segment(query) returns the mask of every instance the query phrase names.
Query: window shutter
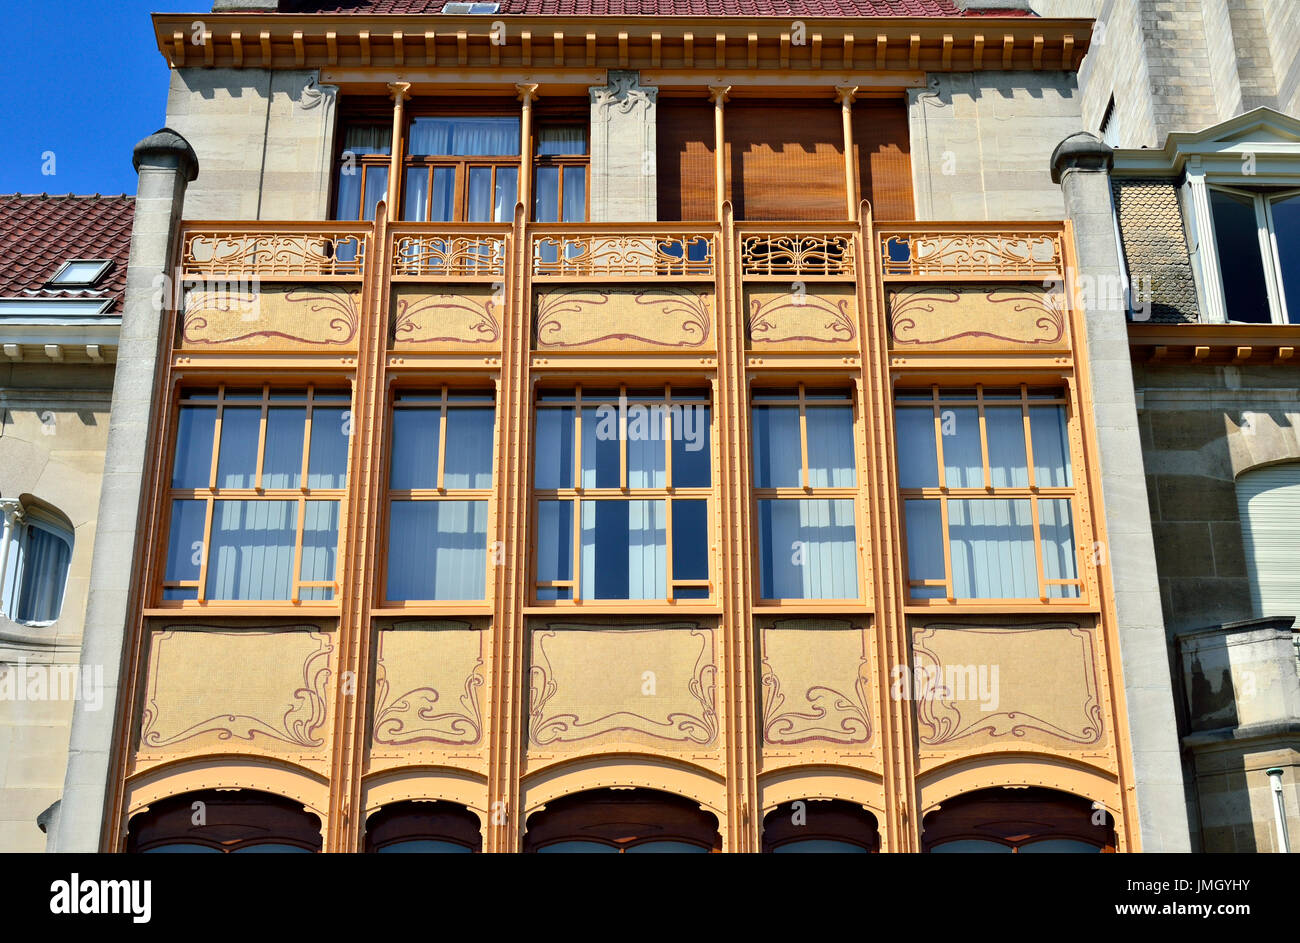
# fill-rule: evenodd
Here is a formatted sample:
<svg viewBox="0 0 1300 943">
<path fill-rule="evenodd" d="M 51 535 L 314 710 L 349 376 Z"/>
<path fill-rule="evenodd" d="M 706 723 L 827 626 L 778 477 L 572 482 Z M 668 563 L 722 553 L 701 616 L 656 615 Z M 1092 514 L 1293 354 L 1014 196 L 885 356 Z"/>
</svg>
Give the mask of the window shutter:
<svg viewBox="0 0 1300 943">
<path fill-rule="evenodd" d="M 840 107 L 833 102 L 808 101 L 788 102 L 732 102 L 726 106 L 724 122 L 728 148 L 729 186 L 737 220 L 844 220 L 848 216 L 844 181 L 843 128 Z"/>
<path fill-rule="evenodd" d="M 1252 604 L 1258 616 L 1300 616 L 1300 461 L 1263 467 L 1245 473 L 1237 479 L 1237 494 L 1244 548 L 1251 582 Z"/>
<path fill-rule="evenodd" d="M 912 220 L 914 216 L 913 189 L 909 131 L 905 102 L 860 100 L 853 105 L 853 128 L 861 198 L 870 201 L 874 221 Z"/>
<path fill-rule="evenodd" d="M 656 158 L 658 217 L 662 221 L 711 220 L 715 217 L 714 163 L 714 107 L 708 100 L 660 98 L 657 105 L 656 124 L 657 153 Z"/>
</svg>

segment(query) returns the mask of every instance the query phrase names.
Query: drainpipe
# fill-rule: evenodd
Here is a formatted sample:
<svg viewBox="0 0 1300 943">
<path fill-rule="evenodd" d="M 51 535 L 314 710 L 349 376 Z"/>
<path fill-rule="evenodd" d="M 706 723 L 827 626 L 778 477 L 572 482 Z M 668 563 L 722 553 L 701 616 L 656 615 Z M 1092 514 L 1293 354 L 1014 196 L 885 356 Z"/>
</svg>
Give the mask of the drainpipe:
<svg viewBox="0 0 1300 943">
<path fill-rule="evenodd" d="M 1283 853 L 1290 853 L 1290 847 L 1283 800 L 1282 778 L 1283 768 L 1271 768 L 1266 771 L 1271 783 L 1276 829 L 1278 840 L 1278 852 Z"/>
</svg>

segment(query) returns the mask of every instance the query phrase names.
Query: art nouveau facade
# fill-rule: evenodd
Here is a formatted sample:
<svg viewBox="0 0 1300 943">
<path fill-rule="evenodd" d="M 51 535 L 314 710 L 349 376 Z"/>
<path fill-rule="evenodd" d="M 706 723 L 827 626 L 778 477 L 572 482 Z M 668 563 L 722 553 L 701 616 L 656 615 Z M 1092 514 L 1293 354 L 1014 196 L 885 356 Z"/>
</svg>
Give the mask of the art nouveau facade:
<svg viewBox="0 0 1300 943">
<path fill-rule="evenodd" d="M 108 468 L 83 658 L 115 664 L 105 715 L 77 714 L 58 848 L 243 850 L 257 833 L 290 850 L 579 850 L 806 850 L 831 842 L 863 851 L 1186 849 L 1187 835 L 1168 673 L 1163 628 L 1143 605 L 1156 591 L 1150 540 L 1116 544 L 1126 480 L 1101 462 L 1117 394 L 1089 363 L 1124 314 L 1082 305 L 1076 248 L 1093 218 L 1064 219 L 1088 161 L 1059 154 L 1066 195 L 1049 177 L 1049 154 L 1081 121 L 1074 75 L 1089 46 L 1089 21 L 978 15 L 936 0 L 910 20 L 878 15 L 890 5 L 863 2 L 861 17 L 747 18 L 640 17 L 428 14 L 246 12 L 154 17 L 160 49 L 173 67 L 168 126 L 136 148 L 141 177 Z"/>
</svg>

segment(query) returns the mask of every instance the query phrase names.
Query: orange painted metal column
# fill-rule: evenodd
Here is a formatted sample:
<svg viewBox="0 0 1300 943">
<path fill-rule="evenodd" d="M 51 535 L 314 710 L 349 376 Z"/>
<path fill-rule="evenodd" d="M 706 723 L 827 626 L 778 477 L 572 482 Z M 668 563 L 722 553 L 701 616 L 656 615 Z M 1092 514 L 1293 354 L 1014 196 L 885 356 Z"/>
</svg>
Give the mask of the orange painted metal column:
<svg viewBox="0 0 1300 943">
<path fill-rule="evenodd" d="M 724 106 L 728 99 L 731 86 L 709 86 L 710 98 L 714 105 L 715 143 L 715 192 L 716 218 L 721 222 L 724 212 L 724 205 L 727 201 L 725 145 Z"/>
<path fill-rule="evenodd" d="M 852 106 L 857 94 L 858 86 L 836 86 L 836 100 L 841 104 L 844 144 L 846 199 L 849 220 L 856 222 L 858 218 L 859 196 L 853 156 L 854 143 L 852 121 Z"/>
</svg>

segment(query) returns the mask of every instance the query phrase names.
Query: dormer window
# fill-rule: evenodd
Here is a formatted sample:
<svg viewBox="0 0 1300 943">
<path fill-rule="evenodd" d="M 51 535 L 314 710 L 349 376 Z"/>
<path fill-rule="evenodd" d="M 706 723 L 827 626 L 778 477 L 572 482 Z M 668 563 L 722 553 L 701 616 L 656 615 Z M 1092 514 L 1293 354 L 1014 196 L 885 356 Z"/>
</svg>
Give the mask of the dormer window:
<svg viewBox="0 0 1300 943">
<path fill-rule="evenodd" d="M 451 15 L 488 15 L 498 13 L 501 5 L 497 2 L 450 2 L 445 4 L 441 13 Z"/>
<path fill-rule="evenodd" d="M 1263 323 L 1300 323 L 1300 191 L 1253 190 L 1210 185 L 1209 196 L 1215 245 L 1222 282 L 1227 319 L 1232 322 Z"/>
<path fill-rule="evenodd" d="M 48 281 L 48 285 L 63 288 L 89 288 L 99 281 L 111 264 L 111 260 L 89 260 L 73 259 L 65 262 Z"/>
</svg>

